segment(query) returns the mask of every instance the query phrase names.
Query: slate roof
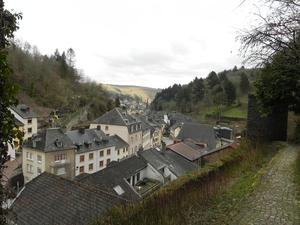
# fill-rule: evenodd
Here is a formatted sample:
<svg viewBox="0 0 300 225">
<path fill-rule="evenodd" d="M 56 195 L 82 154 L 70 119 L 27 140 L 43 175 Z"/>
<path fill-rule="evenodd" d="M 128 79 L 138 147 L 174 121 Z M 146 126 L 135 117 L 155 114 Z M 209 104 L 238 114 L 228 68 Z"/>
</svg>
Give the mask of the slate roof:
<svg viewBox="0 0 300 225">
<path fill-rule="evenodd" d="M 138 155 L 142 157 L 150 164 L 156 169 L 159 170 L 165 166 L 177 176 L 181 176 L 190 171 L 192 171 L 197 169 L 200 167 L 195 164 L 189 161 L 181 156 L 170 150 L 166 150 L 166 151 L 163 155 L 161 151 L 159 151 L 155 148 L 151 148 L 143 151 L 138 151 Z"/>
<path fill-rule="evenodd" d="M 27 142 L 24 146 L 29 148 L 33 148 L 41 151 L 46 152 L 56 151 L 70 149 L 75 149 L 76 147 L 71 140 L 66 134 L 64 134 L 62 130 L 58 128 L 53 128 L 51 129 L 47 129 L 39 131 L 37 134 L 34 134 L 32 139 Z M 58 144 L 61 143 L 61 145 Z"/>
<path fill-rule="evenodd" d="M 109 136 L 108 137 L 110 141 L 111 144 L 112 142 L 115 146 L 115 150 L 116 150 L 128 147 L 129 145 L 129 144 L 116 134 L 115 135 Z"/>
<path fill-rule="evenodd" d="M 92 120 L 92 124 L 106 124 L 113 125 L 126 126 L 137 123 L 137 118 L 135 118 L 130 115 L 126 112 L 119 108 L 115 108 L 98 118 L 93 121 Z"/>
<path fill-rule="evenodd" d="M 8 217 L 19 225 L 29 225 L 36 224 L 51 225 L 55 224 L 60 225 L 88 224 L 93 220 L 98 218 L 106 209 L 127 202 L 123 199 L 115 196 L 86 186 L 81 183 L 60 177 L 49 173 L 45 172 L 40 175 L 29 182 L 16 198 L 11 207 L 12 211 Z M 18 214 L 16 219 L 14 213 Z"/>
<path fill-rule="evenodd" d="M 67 131 L 66 134 L 78 148 L 80 146 L 77 151 L 77 153 L 79 153 L 97 150 L 115 145 L 113 142 L 109 141 L 111 139 L 99 128 L 88 129 L 80 128 L 79 130 Z"/>
<path fill-rule="evenodd" d="M 132 155 L 124 159 L 117 163 L 110 164 L 105 168 L 79 180 L 81 182 L 88 186 L 116 195 L 118 195 L 114 189 L 118 184 L 125 192 L 119 196 L 129 201 L 136 201 L 141 200 L 141 197 L 127 181 L 127 179 L 134 175 L 139 171 L 140 171 L 148 166 L 143 160 L 136 156 Z"/>
<path fill-rule="evenodd" d="M 23 126 L 24 126 L 24 123 L 23 123 L 19 120 L 16 118 L 14 118 L 14 121 L 15 123 L 18 127 Z"/>
<path fill-rule="evenodd" d="M 20 104 L 15 107 L 16 106 L 13 106 L 10 108 L 23 118 L 25 119 L 32 118 L 36 118 L 38 117 L 36 113 L 31 110 L 27 105 L 23 104 Z"/>
<path fill-rule="evenodd" d="M 168 148 L 180 155 L 191 161 L 193 161 L 201 157 L 201 155 L 205 153 L 206 151 L 203 149 L 194 144 L 194 143 L 187 140 L 185 140 L 185 141 L 174 144 L 168 146 Z"/>
<path fill-rule="evenodd" d="M 179 140 L 184 140 L 190 138 L 198 142 L 202 142 L 206 143 L 208 148 L 210 149 L 214 149 L 216 148 L 217 140 L 216 134 L 213 126 L 212 125 L 193 123 L 187 123 L 185 122 L 182 127 L 176 138 L 174 139 Z"/>
</svg>

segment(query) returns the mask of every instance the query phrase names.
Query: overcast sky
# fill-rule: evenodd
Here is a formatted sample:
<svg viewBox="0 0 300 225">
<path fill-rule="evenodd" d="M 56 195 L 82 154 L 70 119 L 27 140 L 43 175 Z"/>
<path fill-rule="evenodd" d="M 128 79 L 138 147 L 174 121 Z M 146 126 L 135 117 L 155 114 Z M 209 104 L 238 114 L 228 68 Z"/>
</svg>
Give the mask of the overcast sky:
<svg viewBox="0 0 300 225">
<path fill-rule="evenodd" d="M 38 47 L 41 54 L 53 54 L 56 48 L 61 53 L 71 48 L 76 52 L 76 68 L 83 70 L 85 75 L 96 82 L 107 84 L 132 85 L 159 88 L 166 88 L 175 84 L 187 84 L 196 77 L 205 78 L 211 71 L 220 72 L 226 69 L 232 69 L 235 65 L 240 68 L 242 59 L 238 57 L 239 43 L 235 42 L 237 31 L 245 26 L 244 21 L 249 9 L 245 2 L 240 8 L 239 6 L 243 0 L 216 0 L 212 1 L 192 0 L 91 0 L 84 1 L 80 0 L 53 0 L 49 1 L 35 0 L 5 0 L 5 9 L 23 13 L 23 18 L 20 22 L 20 29 L 15 33 L 15 37 Z"/>
</svg>

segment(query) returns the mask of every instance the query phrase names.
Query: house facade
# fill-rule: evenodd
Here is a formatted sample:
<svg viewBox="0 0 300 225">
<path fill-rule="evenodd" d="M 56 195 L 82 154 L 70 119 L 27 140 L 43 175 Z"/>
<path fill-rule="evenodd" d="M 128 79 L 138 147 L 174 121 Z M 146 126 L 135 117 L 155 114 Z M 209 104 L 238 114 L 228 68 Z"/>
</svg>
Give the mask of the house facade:
<svg viewBox="0 0 300 225">
<path fill-rule="evenodd" d="M 35 112 L 32 111 L 28 106 L 24 104 L 20 104 L 15 107 L 10 107 L 10 110 L 11 112 L 17 120 L 19 120 L 23 125 L 24 123 L 24 128 L 23 132 L 24 134 L 24 138 L 22 139 L 26 140 L 31 139 L 32 135 L 37 133 L 37 129 L 38 125 L 37 121 L 38 117 Z"/>
<path fill-rule="evenodd" d="M 80 128 L 77 130 L 71 131 L 67 131 L 66 134 L 75 145 L 76 146 L 75 161 L 75 176 L 84 173 L 93 173 L 97 171 L 101 170 L 105 168 L 107 164 L 114 160 L 117 160 L 117 153 L 115 149 L 115 143 L 102 131 L 100 125 L 95 128 L 91 129 Z M 122 148 L 121 153 L 123 156 L 123 150 Z M 124 154 L 129 153 L 125 151 Z M 118 152 L 120 153 L 120 148 Z"/>
<path fill-rule="evenodd" d="M 22 162 L 22 166 L 25 182 L 24 180 L 25 185 L 27 183 L 45 171 L 60 176 L 67 178 L 73 179 L 75 175 L 75 169 L 74 171 L 75 163 L 75 146 L 71 140 L 65 135 L 61 129 L 47 129 L 39 132 L 35 135 L 23 146 Z"/>
<path fill-rule="evenodd" d="M 141 123 L 139 119 L 130 115 L 125 111 L 119 108 L 115 108 L 110 111 L 95 120 L 91 123 L 89 128 L 91 129 L 96 128 L 99 124 L 105 134 L 109 136 L 116 134 L 129 144 L 129 155 L 133 154 L 138 151 L 138 149 L 142 148 L 142 142 L 143 140 Z"/>
</svg>

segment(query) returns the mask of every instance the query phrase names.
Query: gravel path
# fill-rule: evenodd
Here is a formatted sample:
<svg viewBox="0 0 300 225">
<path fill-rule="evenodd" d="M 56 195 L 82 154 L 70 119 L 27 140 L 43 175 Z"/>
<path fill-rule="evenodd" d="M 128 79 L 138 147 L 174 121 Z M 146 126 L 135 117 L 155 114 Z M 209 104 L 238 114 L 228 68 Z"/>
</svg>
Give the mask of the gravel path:
<svg viewBox="0 0 300 225">
<path fill-rule="evenodd" d="M 300 203 L 297 199 L 297 190 L 292 178 L 293 174 L 293 165 L 300 147 L 288 146 L 280 151 L 272 161 L 267 169 L 254 189 L 251 195 L 246 198 L 239 204 L 237 213 L 234 218 L 230 223 L 230 225 L 284 225 L 289 224 L 293 225 L 300 224 L 300 219 L 299 214 L 300 210 L 299 203 Z"/>
</svg>

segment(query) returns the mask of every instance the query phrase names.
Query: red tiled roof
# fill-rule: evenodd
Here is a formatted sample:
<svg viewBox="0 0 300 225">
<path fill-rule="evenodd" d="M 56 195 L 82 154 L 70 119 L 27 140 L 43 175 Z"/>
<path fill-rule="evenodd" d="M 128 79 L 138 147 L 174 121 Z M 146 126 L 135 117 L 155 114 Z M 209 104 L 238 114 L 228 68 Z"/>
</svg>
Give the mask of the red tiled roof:
<svg viewBox="0 0 300 225">
<path fill-rule="evenodd" d="M 168 148 L 188 159 L 191 161 L 195 160 L 196 159 L 200 158 L 201 154 L 187 145 L 182 142 L 178 142 L 180 143 L 173 144 L 168 146 Z"/>
</svg>

